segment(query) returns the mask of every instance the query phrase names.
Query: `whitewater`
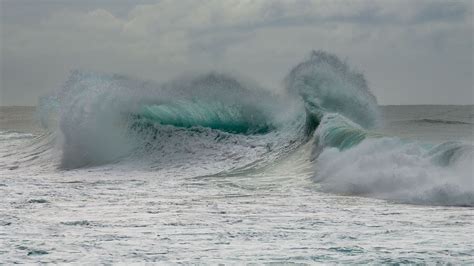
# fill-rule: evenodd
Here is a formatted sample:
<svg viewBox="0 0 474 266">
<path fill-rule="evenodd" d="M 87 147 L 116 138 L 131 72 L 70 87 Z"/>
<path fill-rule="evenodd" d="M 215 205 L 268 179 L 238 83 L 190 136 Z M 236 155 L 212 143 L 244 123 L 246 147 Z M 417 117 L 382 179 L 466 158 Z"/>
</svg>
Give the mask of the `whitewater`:
<svg viewBox="0 0 474 266">
<path fill-rule="evenodd" d="M 473 155 L 474 151 L 474 114 L 472 106 L 379 106 L 364 76 L 335 55 L 315 50 L 301 63 L 295 66 L 284 79 L 284 89 L 279 91 L 263 88 L 255 82 L 216 72 L 184 76 L 161 84 L 116 74 L 74 70 L 63 86 L 40 99 L 38 108 L 2 107 L 0 111 L 0 209 L 0 263 L 81 263 L 152 262 L 165 261 L 179 263 L 434 263 L 474 263 L 473 219 L 474 213 Z"/>
</svg>

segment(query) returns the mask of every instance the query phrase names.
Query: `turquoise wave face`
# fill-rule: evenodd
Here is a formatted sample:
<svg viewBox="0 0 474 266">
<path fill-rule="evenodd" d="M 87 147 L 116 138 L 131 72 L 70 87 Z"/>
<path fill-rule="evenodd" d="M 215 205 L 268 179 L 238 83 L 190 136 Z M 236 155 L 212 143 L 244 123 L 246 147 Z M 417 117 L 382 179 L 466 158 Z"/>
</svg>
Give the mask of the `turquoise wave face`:
<svg viewBox="0 0 474 266">
<path fill-rule="evenodd" d="M 264 134 L 269 132 L 275 128 L 262 113 L 250 106 L 234 105 L 227 105 L 218 102 L 210 103 L 199 101 L 186 101 L 182 100 L 164 104 L 152 105 L 146 105 L 142 107 L 138 114 L 133 115 L 135 119 L 132 128 L 139 128 L 157 125 L 168 125 L 185 128 L 198 127 L 205 127 L 231 133 L 242 134 Z"/>
<path fill-rule="evenodd" d="M 343 150 L 350 148 L 358 144 L 368 137 L 373 135 L 373 133 L 365 130 L 357 126 L 342 118 L 341 116 L 333 114 L 329 115 L 328 113 L 323 119 L 318 130 L 319 140 L 319 144 L 325 146 L 332 147 L 336 147 Z"/>
<path fill-rule="evenodd" d="M 368 138 L 380 138 L 385 136 L 376 132 L 365 129 L 343 116 L 336 113 L 327 113 L 321 119 L 315 133 L 315 142 L 313 148 L 313 156 L 317 157 L 327 147 L 336 148 L 340 151 L 346 150 L 356 146 Z"/>
</svg>

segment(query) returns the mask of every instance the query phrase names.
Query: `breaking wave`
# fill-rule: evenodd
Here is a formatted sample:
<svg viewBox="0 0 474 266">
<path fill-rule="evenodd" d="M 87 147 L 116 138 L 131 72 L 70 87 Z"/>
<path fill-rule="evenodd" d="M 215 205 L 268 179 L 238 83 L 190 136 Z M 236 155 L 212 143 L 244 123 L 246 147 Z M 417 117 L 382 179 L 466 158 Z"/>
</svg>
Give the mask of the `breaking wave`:
<svg viewBox="0 0 474 266">
<path fill-rule="evenodd" d="M 284 159 L 308 142 L 312 142 L 312 155 L 310 159 L 314 169 L 313 178 L 326 192 L 373 197 L 407 203 L 445 205 L 474 206 L 474 191 L 472 172 L 473 145 L 459 142 L 442 143 L 438 146 L 379 134 L 376 129 L 380 121 L 376 98 L 372 94 L 363 75 L 351 68 L 336 56 L 322 51 L 316 51 L 290 71 L 285 80 L 285 90 L 277 95 L 253 83 L 240 80 L 229 75 L 217 73 L 182 78 L 163 84 L 135 79 L 119 75 L 77 71 L 73 72 L 61 90 L 43 99 L 40 108 L 44 123 L 61 144 L 60 169 L 67 169 L 89 167 L 107 164 L 143 171 L 155 171 L 172 176 L 222 174 L 259 169 Z"/>
</svg>

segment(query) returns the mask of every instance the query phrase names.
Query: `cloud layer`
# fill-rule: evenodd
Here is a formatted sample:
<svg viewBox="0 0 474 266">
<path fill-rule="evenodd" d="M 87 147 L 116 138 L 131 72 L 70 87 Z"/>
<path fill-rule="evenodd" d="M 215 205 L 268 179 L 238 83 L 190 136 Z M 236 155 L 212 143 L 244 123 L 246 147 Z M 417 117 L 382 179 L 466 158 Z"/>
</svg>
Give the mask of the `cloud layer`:
<svg viewBox="0 0 474 266">
<path fill-rule="evenodd" d="M 204 72 L 210 70 L 233 72 L 249 77 L 272 89 L 278 89 L 288 70 L 314 49 L 323 49 L 340 55 L 365 73 L 372 89 L 382 104 L 444 103 L 464 104 L 473 103 L 473 7 L 471 1 L 382 1 L 242 0 L 175 1 L 165 0 L 155 2 L 141 1 L 136 5 L 130 1 L 75 2 L 39 1 L 29 2 L 3 0 L 1 8 L 1 83 L 0 105 L 35 105 L 38 96 L 61 85 L 71 69 L 81 69 L 124 73 L 142 78 L 164 81 L 186 72 Z"/>
</svg>

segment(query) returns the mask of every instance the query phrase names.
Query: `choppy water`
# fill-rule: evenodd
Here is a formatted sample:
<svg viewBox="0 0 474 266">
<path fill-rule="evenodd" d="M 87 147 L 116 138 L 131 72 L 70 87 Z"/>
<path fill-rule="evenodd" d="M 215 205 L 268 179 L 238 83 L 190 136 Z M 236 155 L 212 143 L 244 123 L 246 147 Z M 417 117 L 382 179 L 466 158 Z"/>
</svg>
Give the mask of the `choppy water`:
<svg viewBox="0 0 474 266">
<path fill-rule="evenodd" d="M 0 107 L 0 263 L 112 263 L 125 262 L 230 263 L 439 263 L 474 264 L 474 223 L 473 144 L 474 106 L 392 106 L 378 107 L 363 77 L 333 55 L 315 51 L 308 60 L 296 66 L 287 77 L 285 95 L 274 95 L 225 75 L 215 73 L 160 85 L 116 75 L 75 72 L 58 92 L 42 99 L 39 108 L 17 107 Z"/>
<path fill-rule="evenodd" d="M 153 172 L 133 171 L 120 171 L 111 166 L 104 166 L 66 171 L 41 166 L 25 169 L 0 169 L 1 216 L 0 221 L 0 260 L 4 263 L 46 262 L 103 263 L 156 261 L 185 262 L 250 262 L 265 263 L 269 262 L 406 263 L 445 262 L 460 263 L 473 263 L 474 245 L 474 208 L 399 204 L 370 198 L 337 195 L 321 192 L 318 184 L 311 180 L 311 165 L 307 160 L 309 151 L 307 146 L 300 149 L 287 160 L 256 174 L 191 178 L 157 175 Z M 389 119 L 386 128 L 393 128 L 406 118 L 396 114 L 412 111 L 416 114 L 431 107 L 414 106 L 410 107 L 385 107 L 384 113 Z M 5 154 L 26 144 L 34 135 L 17 133 L 18 138 L 1 142 L 2 161 L 8 159 Z M 463 115 L 470 115 L 471 107 L 437 107 L 432 110 L 456 110 Z M 439 136 L 444 139 L 447 135 L 443 129 L 454 125 L 432 124 L 430 132 L 444 132 Z M 424 130 L 410 132 L 405 127 L 406 134 L 424 136 Z M 25 119 L 29 124 L 31 111 L 15 122 Z M 287 169 L 300 169 L 296 175 Z"/>
</svg>

